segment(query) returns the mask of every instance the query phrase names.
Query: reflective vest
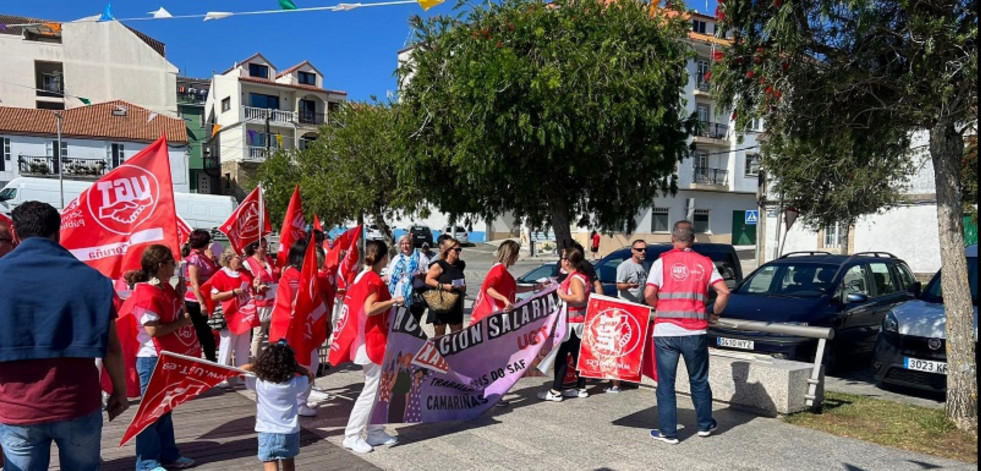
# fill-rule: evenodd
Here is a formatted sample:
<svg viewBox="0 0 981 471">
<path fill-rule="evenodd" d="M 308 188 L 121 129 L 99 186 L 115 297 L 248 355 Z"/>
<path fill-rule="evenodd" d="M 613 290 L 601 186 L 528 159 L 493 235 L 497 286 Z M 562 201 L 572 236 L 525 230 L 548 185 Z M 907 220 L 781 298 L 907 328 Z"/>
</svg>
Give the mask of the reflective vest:
<svg viewBox="0 0 981 471">
<path fill-rule="evenodd" d="M 572 279 L 578 279 L 582 284 L 588 298 L 590 291 L 590 286 L 588 278 L 583 274 L 579 272 L 575 272 L 569 276 L 561 283 L 560 288 L 567 296 L 572 294 L 571 285 Z M 567 309 L 568 323 L 584 323 L 585 317 L 587 306 L 587 302 L 580 305 L 574 305 L 570 303 Z"/>
<path fill-rule="evenodd" d="M 658 288 L 655 324 L 667 322 L 675 324 L 692 331 L 704 330 L 708 328 L 708 316 L 706 306 L 709 284 L 714 268 L 713 262 L 708 258 L 689 249 L 683 250 L 675 249 L 662 255 L 663 285 Z"/>
</svg>

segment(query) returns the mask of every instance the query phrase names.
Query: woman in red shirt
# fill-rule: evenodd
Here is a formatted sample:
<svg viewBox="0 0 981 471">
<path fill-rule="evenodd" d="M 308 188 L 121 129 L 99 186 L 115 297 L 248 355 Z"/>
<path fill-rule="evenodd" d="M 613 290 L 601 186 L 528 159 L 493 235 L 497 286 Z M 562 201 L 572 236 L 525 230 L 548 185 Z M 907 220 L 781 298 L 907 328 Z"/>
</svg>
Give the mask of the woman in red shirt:
<svg viewBox="0 0 981 471">
<path fill-rule="evenodd" d="M 485 317 L 493 313 L 511 309 L 517 293 L 541 289 L 540 285 L 519 288 L 513 276 L 508 272 L 508 268 L 514 265 L 519 257 L 520 245 L 516 242 L 508 239 L 498 248 L 495 265 L 491 269 L 484 281 L 476 298 L 471 315 L 471 325 L 477 323 Z"/>
<path fill-rule="evenodd" d="M 234 357 L 234 365 L 240 366 L 248 363 L 250 350 L 250 331 L 259 325 L 254 299 L 259 280 L 253 277 L 242 265 L 242 259 L 232 248 L 228 248 L 220 255 L 219 262 L 224 267 L 214 275 L 205 286 L 210 286 L 209 296 L 212 303 L 220 303 L 227 327 L 220 331 L 220 342 L 218 354 L 218 363 L 231 366 Z M 234 384 L 234 379 L 218 385 L 228 387 Z"/>
<path fill-rule="evenodd" d="M 214 254 L 210 254 L 208 248 L 212 238 L 208 231 L 199 229 L 193 231 L 189 237 L 188 245 L 191 251 L 184 261 L 186 286 L 185 299 L 186 307 L 191 317 L 205 356 L 208 360 L 213 362 L 217 361 L 215 338 L 213 332 L 208 325 L 207 321 L 210 314 L 207 310 L 207 293 L 200 289 L 220 268 L 214 259 Z"/>
<path fill-rule="evenodd" d="M 280 277 L 280 273 L 271 257 L 268 256 L 268 241 L 264 238 L 258 242 L 254 242 L 245 248 L 246 257 L 243 264 L 253 277 L 259 279 L 259 286 L 255 294 L 255 304 L 260 325 L 254 329 L 252 334 L 251 353 L 253 360 L 258 358 L 263 337 L 268 335 L 272 312 L 275 305 L 275 298 L 278 288 L 277 283 Z"/>
<path fill-rule="evenodd" d="M 141 394 L 145 394 L 152 373 L 157 363 L 160 352 L 166 351 L 196 357 L 202 355 L 191 318 L 183 302 L 183 285 L 176 291 L 170 284 L 170 279 L 174 276 L 176 260 L 168 247 L 161 245 L 151 245 L 142 253 L 141 270 L 128 272 L 125 276 L 126 281 L 135 285 L 132 296 L 132 314 L 139 325 L 136 336 L 140 346 L 137 355 L 136 368 L 140 382 Z M 177 468 L 193 466 L 194 460 L 181 456 L 176 444 L 171 413 L 166 413 L 136 436 L 136 469 L 156 469 L 163 466 Z"/>
<path fill-rule="evenodd" d="M 364 367 L 365 381 L 364 386 L 352 410 L 345 432 L 344 447 L 359 453 L 371 452 L 373 446 L 397 444 L 397 438 L 385 432 L 384 425 L 368 425 L 372 407 L 378 392 L 388 335 L 389 313 L 392 307 L 405 304 L 402 297 L 392 298 L 386 284 L 381 277 L 381 273 L 388 263 L 388 248 L 382 241 L 368 241 L 365 246 L 365 266 L 346 295 L 338 323 L 350 329 L 357 329 L 357 336 L 350 346 L 354 362 Z"/>
</svg>

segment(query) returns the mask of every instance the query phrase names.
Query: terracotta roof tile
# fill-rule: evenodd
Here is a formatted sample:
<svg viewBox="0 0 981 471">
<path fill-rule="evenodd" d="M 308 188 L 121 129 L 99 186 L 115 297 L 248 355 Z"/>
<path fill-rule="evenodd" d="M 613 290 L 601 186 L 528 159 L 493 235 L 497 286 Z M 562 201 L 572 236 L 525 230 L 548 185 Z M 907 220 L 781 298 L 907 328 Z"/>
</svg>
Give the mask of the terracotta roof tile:
<svg viewBox="0 0 981 471">
<path fill-rule="evenodd" d="M 271 80 L 252 77 L 239 77 L 239 81 L 269 85 L 274 86 L 279 86 L 310 91 L 324 93 L 347 95 L 347 92 L 320 88 L 315 86 L 302 84 L 289 84 L 279 83 Z"/>
<path fill-rule="evenodd" d="M 165 133 L 169 142 L 186 143 L 188 139 L 185 121 L 181 119 L 158 115 L 148 123 L 147 121 L 152 111 L 121 100 L 116 100 L 62 111 L 62 135 L 66 137 L 108 139 L 143 142 L 152 142 Z M 57 131 L 56 119 L 52 111 L 27 108 L 0 107 L 0 133 L 32 135 L 56 135 Z M 111 113 L 120 106 L 126 108 L 126 116 L 115 116 Z"/>
</svg>

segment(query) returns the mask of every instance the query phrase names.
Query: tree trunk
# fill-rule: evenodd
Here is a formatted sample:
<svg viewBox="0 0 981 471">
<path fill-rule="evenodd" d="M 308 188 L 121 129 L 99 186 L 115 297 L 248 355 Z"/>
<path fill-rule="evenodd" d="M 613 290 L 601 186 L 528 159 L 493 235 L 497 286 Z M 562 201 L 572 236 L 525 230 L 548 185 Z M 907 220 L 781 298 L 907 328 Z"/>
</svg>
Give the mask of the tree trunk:
<svg viewBox="0 0 981 471">
<path fill-rule="evenodd" d="M 372 215 L 376 224 L 379 228 L 382 234 L 384 241 L 388 248 L 389 256 L 393 256 L 397 253 L 398 249 L 395 244 L 394 238 L 390 227 L 380 211 L 374 211 Z"/>
<path fill-rule="evenodd" d="M 563 200 L 561 196 L 551 198 L 548 202 L 551 215 L 551 224 L 560 250 L 564 241 L 572 239 L 570 227 L 570 217 L 567 203 Z"/>
<path fill-rule="evenodd" d="M 977 434 L 977 409 L 978 389 L 976 372 L 974 326 L 973 319 L 974 311 L 970 290 L 964 243 L 963 214 L 960 185 L 960 165 L 964 148 L 963 138 L 956 130 L 953 124 L 942 120 L 930 131 L 930 154 L 934 165 L 942 272 L 941 283 L 947 319 L 946 324 L 946 348 L 948 365 L 946 414 L 948 418 L 960 429 Z"/>
<path fill-rule="evenodd" d="M 843 255 L 848 255 L 850 252 L 849 240 L 850 238 L 851 229 L 853 222 L 851 221 L 844 221 L 841 226 L 841 232 L 840 253 Z"/>
</svg>

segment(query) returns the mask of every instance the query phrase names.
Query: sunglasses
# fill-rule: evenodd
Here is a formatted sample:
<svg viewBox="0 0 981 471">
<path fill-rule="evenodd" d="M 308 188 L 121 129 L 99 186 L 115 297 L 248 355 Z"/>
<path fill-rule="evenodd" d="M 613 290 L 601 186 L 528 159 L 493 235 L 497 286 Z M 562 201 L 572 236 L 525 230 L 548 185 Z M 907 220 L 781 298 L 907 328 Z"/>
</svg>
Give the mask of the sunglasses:
<svg viewBox="0 0 981 471">
<path fill-rule="evenodd" d="M 636 252 L 644 252 L 646 251 L 646 247 L 642 248 L 633 248 L 632 250 Z"/>
<path fill-rule="evenodd" d="M 462 252 L 462 248 L 458 247 L 455 248 L 449 249 L 458 253 Z"/>
</svg>

